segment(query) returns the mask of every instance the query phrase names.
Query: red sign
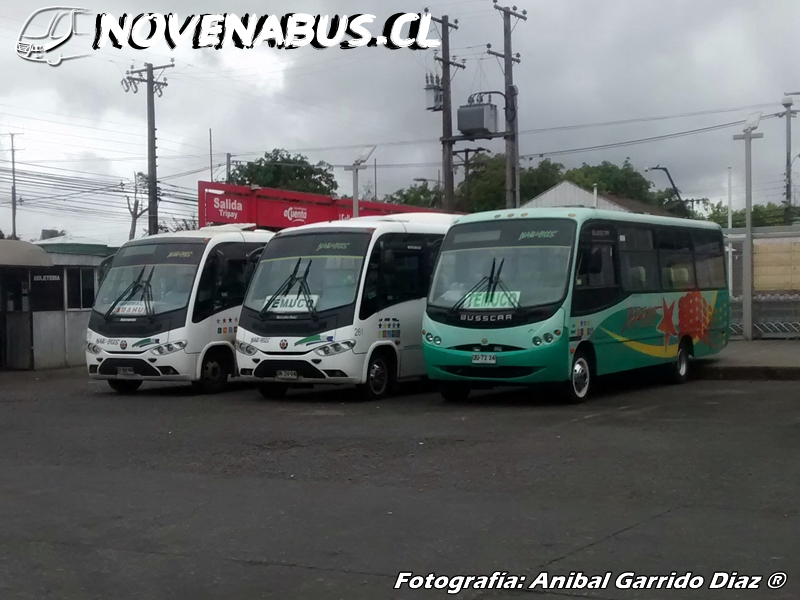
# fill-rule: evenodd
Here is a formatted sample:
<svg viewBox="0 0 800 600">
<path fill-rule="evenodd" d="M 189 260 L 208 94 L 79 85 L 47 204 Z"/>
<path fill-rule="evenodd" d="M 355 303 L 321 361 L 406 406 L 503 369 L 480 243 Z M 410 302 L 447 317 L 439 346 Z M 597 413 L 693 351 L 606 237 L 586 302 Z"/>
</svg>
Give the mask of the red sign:
<svg viewBox="0 0 800 600">
<path fill-rule="evenodd" d="M 275 230 L 312 223 L 350 219 L 352 215 L 352 199 L 338 199 L 328 196 L 267 188 L 253 190 L 249 187 L 200 181 L 198 185 L 198 206 L 199 226 L 233 223 L 254 223 L 259 227 Z M 359 200 L 359 216 L 376 216 L 412 212 L 441 212 L 436 210 L 409 206 Z"/>
</svg>

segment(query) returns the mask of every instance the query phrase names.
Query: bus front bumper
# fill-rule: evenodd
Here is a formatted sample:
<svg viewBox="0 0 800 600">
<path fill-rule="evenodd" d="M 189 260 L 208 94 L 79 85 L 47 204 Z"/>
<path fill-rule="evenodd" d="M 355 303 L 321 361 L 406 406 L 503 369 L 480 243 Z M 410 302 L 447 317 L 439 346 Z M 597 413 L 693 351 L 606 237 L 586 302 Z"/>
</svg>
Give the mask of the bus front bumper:
<svg viewBox="0 0 800 600">
<path fill-rule="evenodd" d="M 461 382 L 491 383 L 497 385 L 522 385 L 549 382 L 559 382 L 568 380 L 568 344 L 556 342 L 545 346 L 520 351 L 493 353 L 496 358 L 496 364 L 473 364 L 473 357 L 476 353 L 438 347 L 428 343 L 423 344 L 423 350 L 428 376 L 431 380 Z"/>
<path fill-rule="evenodd" d="M 112 380 L 117 379 L 147 381 L 167 381 L 190 382 L 196 379 L 197 355 L 179 351 L 169 355 L 155 356 L 151 352 L 135 353 L 109 353 L 102 350 L 100 354 L 86 353 L 87 370 L 90 378 L 100 380 Z"/>
<path fill-rule="evenodd" d="M 305 386 L 317 384 L 326 385 L 342 385 L 363 383 L 362 374 L 353 372 L 354 364 L 352 353 L 348 352 L 340 355 L 322 358 L 309 359 L 302 356 L 293 356 L 284 358 L 274 354 L 268 355 L 264 358 L 245 356 L 238 352 L 237 357 L 239 373 L 242 380 L 265 383 L 301 384 Z"/>
</svg>

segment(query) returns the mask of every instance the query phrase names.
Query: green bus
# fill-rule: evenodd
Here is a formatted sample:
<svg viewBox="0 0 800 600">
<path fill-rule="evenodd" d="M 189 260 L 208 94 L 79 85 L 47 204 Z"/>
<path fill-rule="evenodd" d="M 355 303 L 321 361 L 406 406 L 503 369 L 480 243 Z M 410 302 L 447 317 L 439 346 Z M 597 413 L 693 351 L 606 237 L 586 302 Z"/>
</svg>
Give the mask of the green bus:
<svg viewBox="0 0 800 600">
<path fill-rule="evenodd" d="M 442 395 L 449 400 L 465 399 L 473 388 L 562 382 L 565 400 L 580 403 L 589 397 L 597 376 L 661 364 L 675 383 L 685 383 L 689 374 L 689 358 L 717 353 L 728 344 L 730 314 L 723 232 L 717 224 L 702 221 L 569 207 L 504 210 L 461 216 L 446 235 L 436 265 L 423 322 L 423 349 L 428 377 L 439 382 Z"/>
</svg>

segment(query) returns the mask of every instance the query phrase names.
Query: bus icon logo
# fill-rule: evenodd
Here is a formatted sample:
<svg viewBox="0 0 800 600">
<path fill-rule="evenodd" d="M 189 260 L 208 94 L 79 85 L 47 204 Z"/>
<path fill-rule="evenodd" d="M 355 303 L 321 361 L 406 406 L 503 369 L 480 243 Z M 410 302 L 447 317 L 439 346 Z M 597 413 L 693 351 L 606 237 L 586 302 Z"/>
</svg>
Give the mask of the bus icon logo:
<svg viewBox="0 0 800 600">
<path fill-rule="evenodd" d="M 88 56 L 88 53 L 80 54 L 66 54 L 59 49 L 70 40 L 73 36 L 88 35 L 88 32 L 77 32 L 77 16 L 81 14 L 90 14 L 88 10 L 80 8 L 60 7 L 46 7 L 38 10 L 31 14 L 22 26 L 16 45 L 17 54 L 22 58 L 34 62 L 46 63 L 52 66 L 58 66 L 65 60 Z"/>
<path fill-rule="evenodd" d="M 284 340 L 281 340 L 279 345 L 282 350 L 286 350 L 288 347 L 288 342 L 286 339 L 282 339 Z"/>
</svg>

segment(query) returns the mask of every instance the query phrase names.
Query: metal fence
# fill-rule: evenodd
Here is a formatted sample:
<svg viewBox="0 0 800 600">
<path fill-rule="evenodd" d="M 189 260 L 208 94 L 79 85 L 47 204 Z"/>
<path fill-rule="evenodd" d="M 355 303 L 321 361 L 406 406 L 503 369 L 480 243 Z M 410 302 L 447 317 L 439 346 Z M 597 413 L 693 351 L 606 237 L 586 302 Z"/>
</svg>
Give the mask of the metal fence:
<svg viewBox="0 0 800 600">
<path fill-rule="evenodd" d="M 754 228 L 753 276 L 753 335 L 757 338 L 800 338 L 800 226 Z M 742 290 L 744 229 L 725 230 L 726 240 L 733 249 L 731 269 L 731 336 L 741 336 L 743 328 L 742 317 Z"/>
</svg>

